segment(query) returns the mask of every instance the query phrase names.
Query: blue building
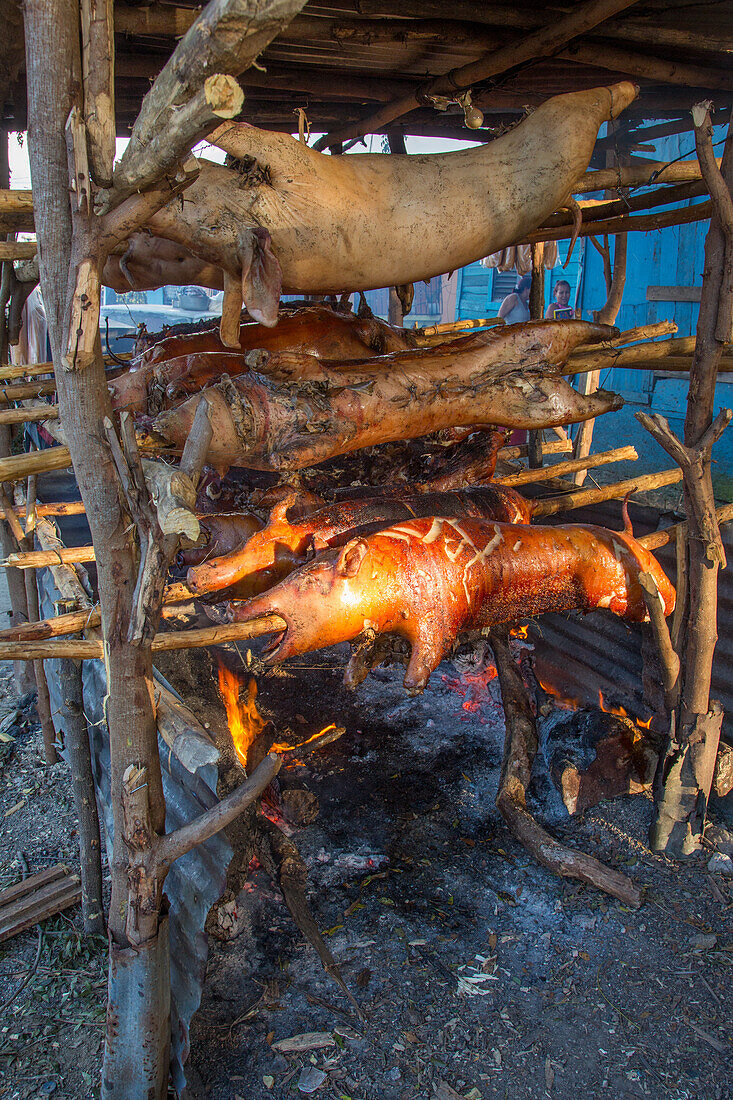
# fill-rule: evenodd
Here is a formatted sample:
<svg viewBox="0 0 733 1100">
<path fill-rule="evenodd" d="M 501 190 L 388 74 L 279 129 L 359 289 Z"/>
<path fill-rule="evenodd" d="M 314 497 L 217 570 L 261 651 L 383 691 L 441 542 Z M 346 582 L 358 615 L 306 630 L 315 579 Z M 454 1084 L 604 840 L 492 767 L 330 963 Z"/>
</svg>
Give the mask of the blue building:
<svg viewBox="0 0 733 1100">
<path fill-rule="evenodd" d="M 695 335 L 704 262 L 704 245 L 710 222 L 705 220 L 659 230 L 630 233 L 623 302 L 616 323 L 622 330 L 667 319 L 676 322 L 679 336 Z M 637 406 L 666 416 L 675 431 L 682 434 L 688 390 L 688 375 L 666 377 L 662 362 L 657 370 L 609 369 L 601 374 L 600 385 L 621 394 L 628 405 L 621 413 L 597 421 L 594 450 L 628 441 L 638 446 L 645 469 L 662 469 L 669 466 L 669 458 L 647 438 L 632 416 Z M 557 279 L 567 279 L 571 286 L 571 300 L 588 320 L 605 302 L 606 290 L 602 258 L 588 240 L 580 240 L 566 270 L 561 265 L 567 253 L 568 241 L 559 242 L 560 263 L 545 277 L 545 299 L 549 304 Z M 503 297 L 512 290 L 516 276 L 474 263 L 457 272 L 456 319 L 495 316 Z M 655 151 L 644 154 L 650 159 L 664 161 L 696 159 L 692 131 L 655 141 Z M 716 446 L 716 488 L 721 496 L 733 496 L 733 440 L 729 431 Z M 716 409 L 733 406 L 733 376 L 722 375 L 716 389 Z M 719 126 L 715 132 L 718 155 L 722 150 L 725 130 Z M 692 199 L 664 209 L 694 205 L 704 199 Z M 643 194 L 641 187 L 633 193 Z"/>
</svg>

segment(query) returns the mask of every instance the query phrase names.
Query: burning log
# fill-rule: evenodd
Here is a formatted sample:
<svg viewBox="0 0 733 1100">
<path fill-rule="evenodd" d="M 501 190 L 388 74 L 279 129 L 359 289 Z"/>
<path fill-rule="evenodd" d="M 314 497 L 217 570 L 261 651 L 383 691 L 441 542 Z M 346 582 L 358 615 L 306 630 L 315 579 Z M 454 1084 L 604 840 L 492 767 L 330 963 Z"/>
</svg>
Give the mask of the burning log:
<svg viewBox="0 0 733 1100">
<path fill-rule="evenodd" d="M 650 790 L 659 752 L 631 719 L 591 708 L 568 713 L 556 708 L 541 724 L 542 750 L 551 776 L 570 815 L 577 814 L 603 800 Z"/>
<path fill-rule="evenodd" d="M 180 243 L 241 280 L 244 301 L 253 317 L 274 325 L 281 290 L 323 293 L 403 285 L 463 266 L 520 239 L 561 206 L 589 161 L 600 124 L 618 115 L 637 96 L 636 86 L 624 81 L 613 86 L 553 97 L 513 130 L 492 143 L 458 153 L 411 156 L 364 155 L 357 158 L 324 156 L 288 135 L 263 131 L 249 125 L 224 125 L 209 139 L 241 162 L 241 172 L 203 161 L 199 178 L 187 192 L 186 204 L 170 204 L 147 222 L 154 232 Z"/>
<path fill-rule="evenodd" d="M 243 466 L 267 470 L 299 469 L 344 453 L 386 441 L 418 437 L 438 430 L 491 422 L 500 426 L 543 427 L 580 421 L 621 406 L 621 399 L 603 390 L 583 399 L 557 372 L 573 346 L 612 334 L 615 330 L 578 321 L 511 325 L 487 335 L 472 335 L 446 347 L 400 352 L 363 363 L 336 365 L 301 356 L 249 353 L 250 374 L 221 382 L 205 390 L 216 426 L 209 460 L 215 464 Z M 154 429 L 164 438 L 179 445 L 187 437 L 200 397 L 195 397 L 154 419 Z"/>
<path fill-rule="evenodd" d="M 287 624 L 265 652 L 266 663 L 276 663 L 289 657 L 359 637 L 364 630 L 401 635 L 413 648 L 403 684 L 413 695 L 423 690 L 431 673 L 450 651 L 459 633 L 550 611 L 608 609 L 630 621 L 646 621 L 647 611 L 638 577 L 641 571 L 653 574 L 669 612 L 674 607 L 675 591 L 653 556 L 636 542 L 629 529 L 616 533 L 592 525 L 539 528 L 469 519 L 459 521 L 436 518 L 412 520 L 347 543 L 340 551 L 328 551 L 290 575 L 269 592 L 240 606 L 229 605 L 233 619 L 246 623 L 267 614 L 280 614 Z"/>
<path fill-rule="evenodd" d="M 641 894 L 629 878 L 584 853 L 574 851 L 557 841 L 532 817 L 526 806 L 526 793 L 529 786 L 533 761 L 538 747 L 536 724 L 524 682 L 509 649 L 507 628 L 491 631 L 491 643 L 497 666 L 507 727 L 504 755 L 497 799 L 497 806 L 512 833 L 537 860 L 556 874 L 591 884 L 635 909 L 641 904 Z"/>
<path fill-rule="evenodd" d="M 350 539 L 372 533 L 376 530 L 421 516 L 472 517 L 501 520 L 508 523 L 529 523 L 531 507 L 517 492 L 495 486 L 486 486 L 449 493 L 410 494 L 341 501 L 302 516 L 298 514 L 299 495 L 295 492 L 274 506 L 265 527 L 250 538 L 243 547 L 226 556 L 205 562 L 188 570 L 187 583 L 194 593 L 217 591 L 245 580 L 264 591 L 305 562 L 312 552 L 341 546 Z"/>
</svg>

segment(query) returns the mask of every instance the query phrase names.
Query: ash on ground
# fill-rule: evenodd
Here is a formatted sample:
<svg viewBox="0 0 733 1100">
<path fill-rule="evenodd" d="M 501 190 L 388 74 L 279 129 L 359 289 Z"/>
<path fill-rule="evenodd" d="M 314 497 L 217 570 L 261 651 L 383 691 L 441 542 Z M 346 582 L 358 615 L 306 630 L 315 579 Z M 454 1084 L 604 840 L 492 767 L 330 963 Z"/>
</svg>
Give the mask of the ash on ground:
<svg viewBox="0 0 733 1100">
<path fill-rule="evenodd" d="M 419 698 L 404 695 L 401 668 L 379 670 L 353 695 L 341 686 L 346 647 L 300 658 L 259 678 L 258 705 L 279 732 L 311 734 L 331 722 L 347 727 L 341 739 L 290 767 L 282 779 L 308 787 L 321 803 L 316 821 L 290 831 L 310 869 L 310 907 L 366 1019 L 359 1016 L 294 926 L 276 885 L 257 867 L 238 902 L 246 909 L 242 935 L 228 943 L 212 940 L 206 986 L 191 1029 L 190 1100 L 259 1100 L 311 1094 L 334 1100 L 468 1100 L 595 1097 L 723 1100 L 732 1094 L 733 879 L 709 870 L 710 851 L 681 865 L 652 854 L 646 844 L 652 802 L 644 795 L 608 801 L 570 820 L 543 767 L 537 769 L 534 810 L 560 838 L 626 872 L 646 889 L 645 904 L 634 912 L 589 888 L 559 879 L 537 865 L 510 835 L 494 807 L 504 732 L 498 685 L 482 654 L 442 663 Z M 0 946 L 0 1002 L 12 1001 L 0 1023 L 0 1097 L 7 1100 L 53 1097 L 74 1100 L 96 1097 L 103 1035 L 105 944 L 84 944 L 78 909 L 46 923 L 39 965 L 24 990 L 15 992 L 34 962 L 39 934 L 33 929 Z M 32 872 L 57 861 L 76 862 L 73 805 L 66 766 L 44 769 L 39 728 L 31 725 L 16 736 L 0 772 L 2 886 L 21 877 L 20 852 Z M 221 707 L 212 678 L 208 699 L 200 690 L 204 658 L 196 681 L 172 664 L 163 670 L 203 720 Z M 0 700 L 0 720 L 15 705 Z"/>
</svg>

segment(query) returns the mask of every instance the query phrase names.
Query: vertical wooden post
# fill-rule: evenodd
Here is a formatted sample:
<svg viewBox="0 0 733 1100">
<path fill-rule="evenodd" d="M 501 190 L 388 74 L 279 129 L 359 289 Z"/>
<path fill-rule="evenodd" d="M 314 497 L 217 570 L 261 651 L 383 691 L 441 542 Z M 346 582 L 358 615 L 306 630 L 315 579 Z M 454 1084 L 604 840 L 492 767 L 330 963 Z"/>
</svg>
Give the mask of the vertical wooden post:
<svg viewBox="0 0 733 1100">
<path fill-rule="evenodd" d="M 48 320 L 60 414 L 97 553 L 97 568 L 108 686 L 107 715 L 111 757 L 111 796 L 114 824 L 110 919 L 111 971 L 117 972 L 117 958 L 129 948 L 126 929 L 129 894 L 121 777 L 132 762 L 142 761 L 146 769 L 152 826 L 158 834 L 164 831 L 165 810 L 157 746 L 150 645 L 131 645 L 127 637 L 137 573 L 136 550 L 129 524 L 120 504 L 117 478 L 104 431 L 104 418 L 111 412 L 98 332 L 84 358 L 67 357 L 75 293 L 86 275 L 85 292 L 92 307 L 99 304 L 99 255 L 88 183 L 83 174 L 86 132 L 82 125 L 72 134 L 75 189 L 72 214 L 66 128 L 74 107 L 81 112 L 80 14 L 78 0 L 28 0 L 24 6 L 29 114 L 29 144 L 41 285 Z M 135 1049 L 136 1074 L 123 1080 L 114 1072 L 103 1071 L 102 1096 L 139 1100 L 164 1100 L 160 1080 L 167 1081 L 167 1045 Z M 110 1065 L 110 1055 L 130 1038 L 120 1032 L 116 1023 L 107 1033 L 104 1066 Z M 166 1000 L 168 968 L 159 964 L 157 973 L 145 976 Z M 144 958 L 160 960 L 155 936 Z M 91 324 L 78 312 L 75 325 Z"/>
<path fill-rule="evenodd" d="M 700 847 L 714 770 L 723 715 L 721 704 L 709 698 L 713 660 L 717 637 L 717 572 L 726 559 L 717 521 L 711 474 L 711 448 L 731 420 L 731 410 L 721 410 L 713 421 L 716 376 L 726 340 L 730 340 L 733 300 L 733 128 L 729 127 L 720 171 L 715 162 L 709 104 L 693 107 L 696 146 L 702 174 L 711 192 L 713 211 L 706 241 L 702 292 L 691 371 L 683 445 L 662 417 L 636 413 L 639 420 L 679 464 L 684 474 L 685 509 L 687 514 L 686 553 L 687 617 L 672 631 L 676 637 L 681 666 L 677 695 L 682 699 L 670 716 L 669 742 L 660 757 L 655 783 L 655 808 L 651 831 L 651 847 L 676 856 L 688 855 Z"/>
<path fill-rule="evenodd" d="M 6 312 L 11 295 L 12 262 L 6 261 L 1 265 L 0 296 L 0 366 L 7 364 L 9 360 L 8 323 Z M 6 573 L 11 609 L 10 626 L 16 626 L 28 621 L 28 612 L 25 583 L 19 569 L 7 569 Z M 14 682 L 18 694 L 23 694 L 34 687 L 33 669 L 27 662 L 14 662 Z M 9 188 L 8 133 L 4 130 L 0 130 L 0 187 Z M 5 558 L 15 550 L 15 540 L 7 524 L 0 521 L 0 547 Z M 11 428 L 7 425 L 0 425 L 0 457 L 7 457 L 11 452 Z"/>
<path fill-rule="evenodd" d="M 388 320 L 391 324 L 401 327 L 404 322 L 404 315 L 402 303 L 396 287 L 389 287 Z M 387 139 L 390 154 L 406 154 L 406 147 L 404 135 L 401 131 L 395 130 L 388 134 Z"/>
<path fill-rule="evenodd" d="M 84 712 L 81 662 L 60 659 L 57 664 L 59 686 L 62 702 L 58 719 L 63 731 L 65 747 L 68 752 L 79 831 L 79 844 L 82 887 L 82 908 L 85 932 L 89 935 L 105 933 L 103 905 L 100 827 L 96 800 L 87 723 Z"/>
<path fill-rule="evenodd" d="M 621 307 L 626 275 L 627 249 L 627 234 L 616 234 L 615 239 L 613 266 L 611 268 L 610 249 L 607 238 L 605 244 L 605 250 L 600 250 L 603 258 L 607 293 L 607 299 L 602 309 L 597 312 L 595 319 L 600 323 L 613 324 Z M 590 453 L 594 429 L 595 419 L 580 423 L 575 440 L 574 457 L 584 457 Z M 600 371 L 593 371 L 582 376 L 578 387 L 580 392 L 585 395 L 595 392 L 598 388 L 600 379 Z M 619 153 L 617 142 L 614 147 L 608 146 L 606 153 L 606 167 L 615 167 L 628 162 L 628 158 Z M 582 485 L 586 477 L 586 471 L 580 470 L 572 477 L 576 485 Z M 619 122 L 608 122 L 607 130 L 609 135 L 616 134 L 619 128 Z"/>
<path fill-rule="evenodd" d="M 530 316 L 531 320 L 541 320 L 544 315 L 544 282 L 545 278 L 544 257 L 544 243 L 539 242 L 531 244 L 531 283 L 529 304 Z M 529 430 L 528 435 L 528 465 L 532 468 L 540 468 L 543 464 L 543 430 Z"/>
</svg>

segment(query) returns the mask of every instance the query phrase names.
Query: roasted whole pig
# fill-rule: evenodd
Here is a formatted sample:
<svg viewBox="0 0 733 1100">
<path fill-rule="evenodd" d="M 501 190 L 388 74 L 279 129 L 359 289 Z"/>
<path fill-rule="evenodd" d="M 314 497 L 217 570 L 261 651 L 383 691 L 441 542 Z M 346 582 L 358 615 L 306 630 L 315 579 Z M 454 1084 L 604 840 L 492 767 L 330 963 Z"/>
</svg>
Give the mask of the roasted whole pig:
<svg viewBox="0 0 733 1100">
<path fill-rule="evenodd" d="M 403 522 L 369 536 L 353 538 L 341 550 L 328 550 L 290 575 L 265 594 L 243 604 L 230 605 L 231 619 L 245 622 L 273 612 L 283 618 L 288 626 L 268 648 L 269 663 L 369 634 L 393 633 L 407 640 L 412 650 L 403 685 L 410 694 L 422 692 L 431 673 L 451 650 L 461 632 L 550 612 L 605 608 L 630 621 L 646 621 L 648 616 L 638 578 L 643 570 L 654 576 L 668 615 L 674 606 L 676 592 L 654 557 L 627 532 L 616 532 L 594 526 L 577 525 L 534 527 L 470 519 L 459 520 L 434 517 Z"/>
<path fill-rule="evenodd" d="M 338 363 L 301 355 L 255 351 L 247 356 L 250 372 L 206 388 L 215 427 L 208 459 L 214 466 L 239 466 L 278 472 L 317 464 L 340 454 L 392 440 L 415 438 L 446 428 L 491 422 L 501 427 L 539 428 L 578 422 L 622 406 L 622 399 L 602 389 L 583 397 L 560 376 L 561 365 L 575 346 L 611 338 L 616 329 L 581 321 L 547 322 L 539 321 L 476 334 L 437 347 L 398 352 L 368 360 Z M 182 446 L 189 434 L 200 396 L 195 396 L 156 417 L 152 427 L 166 440 Z"/>
<path fill-rule="evenodd" d="M 264 131 L 243 123 L 226 123 L 207 139 L 238 160 L 236 169 L 202 161 L 200 175 L 186 191 L 183 203 L 177 198 L 153 216 L 147 224 L 153 233 L 178 242 L 241 282 L 243 300 L 252 316 L 268 324 L 275 323 L 280 290 L 321 294 L 403 285 L 459 268 L 520 240 L 563 204 L 590 161 L 600 125 L 618 116 L 635 98 L 639 89 L 627 81 L 559 96 L 547 100 L 508 133 L 485 145 L 445 154 L 333 157 L 318 152 L 286 134 Z"/>
<path fill-rule="evenodd" d="M 153 411 L 148 407 L 152 389 L 159 391 L 156 412 L 163 405 L 199 390 L 224 374 L 235 376 L 249 369 L 243 354 L 224 348 L 217 328 L 199 332 L 166 337 L 147 349 L 128 371 L 109 381 L 114 407 L 137 412 Z M 243 351 L 260 348 L 273 352 L 301 352 L 308 356 L 344 361 L 389 353 L 414 347 L 415 341 L 407 330 L 400 329 L 378 319 L 333 310 L 326 306 L 313 306 L 282 314 L 274 328 L 268 328 L 252 321 L 240 326 L 240 344 Z"/>
<path fill-rule="evenodd" d="M 221 555 L 226 555 L 239 548 L 263 527 L 263 523 L 255 514 L 247 512 L 234 512 L 232 513 L 209 513 L 199 517 L 201 534 L 196 544 L 180 551 L 177 556 L 178 567 L 187 568 Z"/>
<path fill-rule="evenodd" d="M 280 579 L 305 562 L 314 552 L 342 545 L 355 535 L 366 535 L 402 520 L 438 514 L 457 518 L 478 517 L 514 523 L 528 523 L 531 515 L 531 504 L 513 489 L 497 486 L 484 486 L 452 492 L 423 494 L 419 493 L 345 500 L 315 510 L 308 508 L 299 512 L 300 496 L 296 492 L 275 505 L 265 526 L 253 534 L 244 545 L 218 558 L 210 557 L 189 569 L 186 583 L 198 594 L 221 590 L 267 569 L 269 578 L 275 575 Z"/>
</svg>

